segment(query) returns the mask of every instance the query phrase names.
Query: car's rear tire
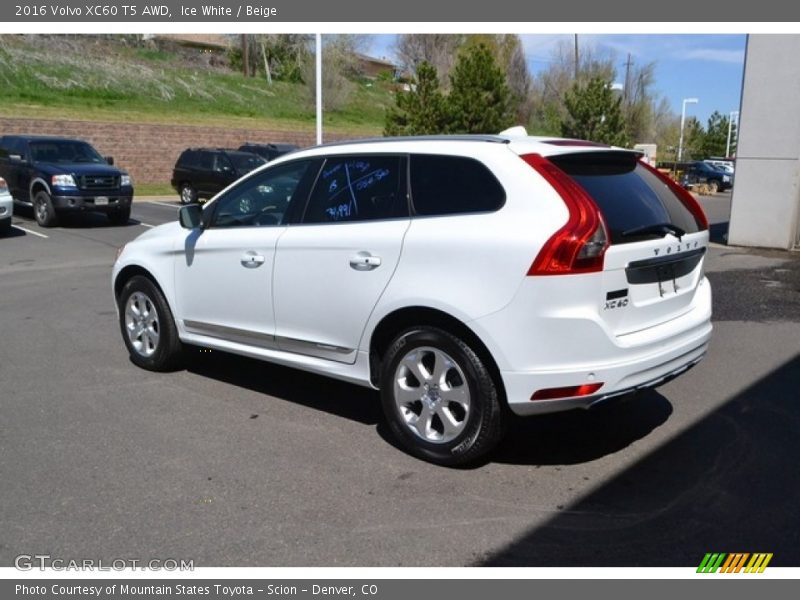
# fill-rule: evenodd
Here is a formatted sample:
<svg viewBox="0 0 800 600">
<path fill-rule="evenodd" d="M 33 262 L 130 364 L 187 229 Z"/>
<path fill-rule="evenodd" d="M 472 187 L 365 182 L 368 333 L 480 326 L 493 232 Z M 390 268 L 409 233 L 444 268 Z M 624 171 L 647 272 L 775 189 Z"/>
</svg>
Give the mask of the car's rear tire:
<svg viewBox="0 0 800 600">
<path fill-rule="evenodd" d="M 130 221 L 131 210 L 130 206 L 110 212 L 107 213 L 107 217 L 109 221 L 112 225 L 125 225 Z"/>
<path fill-rule="evenodd" d="M 43 190 L 36 193 L 33 199 L 33 210 L 35 219 L 41 227 L 49 228 L 57 225 L 58 221 L 58 217 L 54 208 L 49 194 Z"/>
<path fill-rule="evenodd" d="M 192 204 L 197 202 L 198 198 L 196 189 L 188 182 L 183 182 L 180 187 L 179 194 L 180 203 L 184 205 Z"/>
<path fill-rule="evenodd" d="M 134 276 L 123 287 L 118 300 L 120 329 L 131 359 L 137 366 L 154 371 L 170 371 L 181 367 L 182 347 L 171 311 L 160 289 L 149 278 L 142 276 Z"/>
<path fill-rule="evenodd" d="M 382 364 L 381 375 L 381 396 L 383 408 L 391 431 L 404 449 L 425 460 L 445 466 L 455 466 L 473 462 L 489 453 L 504 435 L 507 417 L 496 383 L 484 362 L 474 350 L 461 339 L 441 329 L 425 326 L 410 329 L 400 333 L 390 345 Z"/>
<path fill-rule="evenodd" d="M 8 218 L 0 221 L 0 235 L 4 236 L 10 233 L 12 222 L 12 218 Z"/>
</svg>

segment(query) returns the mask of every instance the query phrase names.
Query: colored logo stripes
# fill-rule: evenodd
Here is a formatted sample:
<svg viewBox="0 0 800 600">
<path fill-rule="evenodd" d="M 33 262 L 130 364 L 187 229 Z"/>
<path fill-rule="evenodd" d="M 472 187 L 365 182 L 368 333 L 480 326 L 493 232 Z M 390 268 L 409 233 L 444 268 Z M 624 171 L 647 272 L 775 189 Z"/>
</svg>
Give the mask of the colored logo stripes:
<svg viewBox="0 0 800 600">
<path fill-rule="evenodd" d="M 763 573 L 766 568 L 773 557 L 773 553 L 733 553 L 729 554 L 723 553 L 706 553 L 697 570 L 698 573 L 714 573 L 718 571 L 721 573 L 738 573 L 742 571 L 745 573 Z"/>
</svg>

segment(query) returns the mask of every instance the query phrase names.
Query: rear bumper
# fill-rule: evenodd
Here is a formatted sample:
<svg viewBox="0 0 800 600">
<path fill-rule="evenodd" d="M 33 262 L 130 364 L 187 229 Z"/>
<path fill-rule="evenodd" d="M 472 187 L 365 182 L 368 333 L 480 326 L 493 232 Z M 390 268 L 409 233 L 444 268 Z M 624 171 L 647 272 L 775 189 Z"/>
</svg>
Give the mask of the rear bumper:
<svg viewBox="0 0 800 600">
<path fill-rule="evenodd" d="M 705 356 L 712 330 L 711 322 L 705 322 L 686 332 L 663 349 L 648 356 L 640 356 L 614 364 L 602 363 L 584 365 L 580 368 L 567 371 L 517 372 L 501 372 L 511 410 L 517 414 L 523 416 L 556 412 L 577 408 L 588 408 L 607 399 L 642 389 L 656 387 L 681 374 L 699 362 Z M 594 394 L 590 396 L 552 400 L 529 400 L 533 393 L 538 390 L 585 384 L 602 381 L 602 387 Z"/>
<path fill-rule="evenodd" d="M 587 278 L 554 278 L 542 281 L 526 281 L 515 299 L 501 311 L 468 323 L 484 342 L 497 363 L 510 409 L 518 415 L 531 415 L 588 407 L 599 401 L 645 387 L 654 387 L 686 370 L 701 360 L 706 352 L 711 334 L 711 287 L 703 276 L 694 289 L 686 288 L 691 297 L 681 311 L 669 320 L 624 334 L 614 334 L 599 308 L 590 301 L 586 288 L 595 285 Z M 556 388 L 576 388 L 591 384 L 603 384 L 589 395 L 560 397 L 560 393 L 544 393 L 547 399 L 530 400 L 535 393 Z M 576 390 L 561 390 L 563 394 L 580 393 Z"/>
<path fill-rule="evenodd" d="M 105 196 L 101 194 L 90 196 L 55 195 L 50 198 L 53 206 L 57 211 L 96 212 L 110 212 L 129 207 L 132 202 L 133 194 L 117 194 Z M 108 204 L 98 205 L 95 200 L 99 197 L 104 197 L 108 198 Z"/>
</svg>

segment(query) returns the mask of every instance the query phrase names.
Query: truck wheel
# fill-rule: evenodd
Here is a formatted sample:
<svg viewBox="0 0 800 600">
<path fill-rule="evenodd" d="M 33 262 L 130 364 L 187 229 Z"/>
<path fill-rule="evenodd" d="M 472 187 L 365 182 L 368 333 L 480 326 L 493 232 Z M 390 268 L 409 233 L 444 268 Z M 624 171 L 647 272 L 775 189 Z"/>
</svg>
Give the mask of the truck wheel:
<svg viewBox="0 0 800 600">
<path fill-rule="evenodd" d="M 149 278 L 142 276 L 134 276 L 124 286 L 118 300 L 120 329 L 132 362 L 138 366 L 151 371 L 168 371 L 176 369 L 180 363 L 182 347 L 171 311 L 160 289 Z"/>
<path fill-rule="evenodd" d="M 390 346 L 382 365 L 381 382 L 381 397 L 384 411 L 391 431 L 404 448 L 418 457 L 440 465 L 454 466 L 473 462 L 490 452 L 503 436 L 507 419 L 499 392 L 491 374 L 478 354 L 462 340 L 441 329 L 430 327 L 420 327 L 401 332 Z"/>
<path fill-rule="evenodd" d="M 131 210 L 130 206 L 111 212 L 107 212 L 107 217 L 112 225 L 126 225 L 130 218 Z"/>
<path fill-rule="evenodd" d="M 43 227 L 52 227 L 57 224 L 58 218 L 55 211 L 50 197 L 48 193 L 44 191 L 38 191 L 34 197 L 33 202 L 33 210 L 35 218 L 38 224 Z"/>
<path fill-rule="evenodd" d="M 180 203 L 184 205 L 191 204 L 197 202 L 197 192 L 190 183 L 182 183 L 180 189 Z"/>
</svg>

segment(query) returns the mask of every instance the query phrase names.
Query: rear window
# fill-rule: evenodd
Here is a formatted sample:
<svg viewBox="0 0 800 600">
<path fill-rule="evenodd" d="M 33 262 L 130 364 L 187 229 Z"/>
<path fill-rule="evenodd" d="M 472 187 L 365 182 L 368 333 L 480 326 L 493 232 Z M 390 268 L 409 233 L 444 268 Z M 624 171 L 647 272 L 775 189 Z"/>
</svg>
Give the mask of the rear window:
<svg viewBox="0 0 800 600">
<path fill-rule="evenodd" d="M 188 150 L 183 152 L 178 161 L 178 166 L 184 168 L 196 168 L 198 165 L 198 157 L 199 153 L 196 151 Z"/>
<path fill-rule="evenodd" d="M 427 155 L 411 155 L 411 183 L 412 201 L 416 214 L 429 216 L 496 211 L 505 203 L 505 191 L 495 177 L 484 164 L 472 158 L 453 156 Z"/>
<path fill-rule="evenodd" d="M 619 152 L 593 152 L 553 156 L 547 158 L 571 176 L 587 191 L 597 204 L 607 224 L 612 244 L 628 243 L 649 239 L 661 238 L 664 234 L 652 233 L 629 233 L 647 227 L 666 223 L 676 226 L 688 233 L 699 232 L 698 223 L 691 212 L 673 192 L 656 176 L 639 163 L 635 154 Z"/>
</svg>

